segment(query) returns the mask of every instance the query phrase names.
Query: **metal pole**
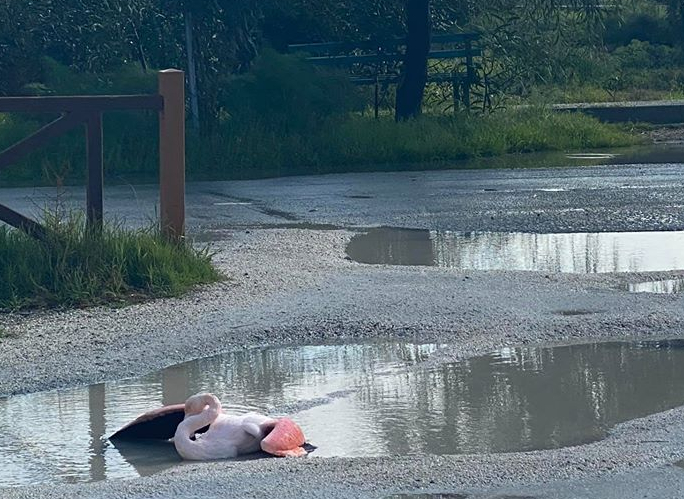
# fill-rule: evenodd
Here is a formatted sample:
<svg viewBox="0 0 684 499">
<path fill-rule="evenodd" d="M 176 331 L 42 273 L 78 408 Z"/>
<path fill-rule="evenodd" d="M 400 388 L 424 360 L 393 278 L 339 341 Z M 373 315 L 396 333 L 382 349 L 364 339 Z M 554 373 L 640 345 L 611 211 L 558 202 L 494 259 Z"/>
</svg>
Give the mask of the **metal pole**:
<svg viewBox="0 0 684 499">
<path fill-rule="evenodd" d="M 101 230 L 103 219 L 103 140 L 102 113 L 98 112 L 94 112 L 88 115 L 86 123 L 87 163 L 87 191 L 86 202 L 87 208 L 86 213 L 88 229 L 92 229 Z"/>
<path fill-rule="evenodd" d="M 159 92 L 164 101 L 163 109 L 160 113 L 160 141 L 159 145 L 160 159 L 160 220 L 162 234 L 170 240 L 179 241 L 184 237 L 185 225 L 185 79 L 183 71 L 172 69 L 159 71 Z"/>
</svg>

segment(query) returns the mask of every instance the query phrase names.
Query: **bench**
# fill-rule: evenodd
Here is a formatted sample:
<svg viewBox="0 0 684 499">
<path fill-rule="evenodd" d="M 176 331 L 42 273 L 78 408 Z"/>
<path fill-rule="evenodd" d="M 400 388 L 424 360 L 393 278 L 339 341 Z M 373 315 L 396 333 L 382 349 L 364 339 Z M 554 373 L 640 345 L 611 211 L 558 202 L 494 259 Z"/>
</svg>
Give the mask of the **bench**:
<svg viewBox="0 0 684 499">
<path fill-rule="evenodd" d="M 351 42 L 331 42 L 287 45 L 290 53 L 305 53 L 308 61 L 318 66 L 345 67 L 351 71 L 350 81 L 358 85 L 372 85 L 375 89 L 374 109 L 376 118 L 379 112 L 380 88 L 399 83 L 398 64 L 403 61 L 406 43 L 406 39 L 399 38 L 390 40 Z M 470 107 L 471 86 L 477 82 L 478 78 L 473 59 L 482 55 L 481 49 L 473 46 L 481 38 L 478 33 L 434 34 L 431 38 L 431 48 L 428 56 L 428 60 L 446 60 L 455 61 L 450 71 L 428 73 L 427 82 L 432 83 L 452 83 L 454 110 L 462 103 L 466 108 Z M 459 63 L 465 66 L 465 71 L 458 70 Z"/>
</svg>

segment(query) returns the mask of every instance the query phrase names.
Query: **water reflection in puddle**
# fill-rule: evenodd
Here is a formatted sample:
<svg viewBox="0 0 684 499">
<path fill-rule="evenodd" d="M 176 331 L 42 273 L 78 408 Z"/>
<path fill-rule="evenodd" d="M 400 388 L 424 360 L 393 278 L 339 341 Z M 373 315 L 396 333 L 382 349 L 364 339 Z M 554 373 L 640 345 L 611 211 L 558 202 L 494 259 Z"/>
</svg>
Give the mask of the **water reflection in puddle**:
<svg viewBox="0 0 684 499">
<path fill-rule="evenodd" d="M 627 286 L 629 291 L 635 293 L 645 293 L 668 294 L 676 294 L 681 293 L 684 289 L 684 278 L 678 278 L 676 279 L 670 279 L 637 283 L 631 283 Z"/>
<path fill-rule="evenodd" d="M 684 232 L 627 232 L 542 234 L 520 233 L 457 232 L 388 228 L 377 228 L 352 238 L 347 248 L 348 256 L 357 262 L 373 264 L 412 265 L 440 266 L 460 270 L 503 270 L 587 273 L 663 271 L 668 270 L 684 269 Z"/>
<path fill-rule="evenodd" d="M 387 497 L 386 499 L 537 499 L 531 496 L 507 495 L 489 495 L 485 496 L 475 495 L 470 495 L 455 493 L 442 492 L 440 493 L 407 493 L 395 494 Z"/>
<path fill-rule="evenodd" d="M 315 346 L 243 351 L 183 364 L 142 378 L 75 389 L 12 397 L 0 402 L 0 486 L 136 477 L 179 465 L 179 460 L 171 444 L 111 444 L 101 439 L 146 409 L 183 400 L 190 394 L 205 390 L 218 394 L 232 412 L 257 411 L 292 414 L 318 449 L 312 456 L 385 456 L 522 451 L 580 444 L 600 439 L 617 423 L 684 404 L 684 341 L 592 344 L 547 348 L 505 348 L 490 354 L 450 364 L 420 366 L 434 351 L 447 346 L 392 343 L 334 346 Z"/>
<path fill-rule="evenodd" d="M 470 496 L 462 494 L 456 493 L 403 493 L 399 494 L 395 494 L 387 497 L 386 499 L 472 499 Z"/>
<path fill-rule="evenodd" d="M 595 159 L 604 159 L 608 160 L 616 158 L 616 154 L 606 153 L 576 153 L 574 154 L 566 154 L 566 157 L 570 159 L 590 160 Z"/>
</svg>

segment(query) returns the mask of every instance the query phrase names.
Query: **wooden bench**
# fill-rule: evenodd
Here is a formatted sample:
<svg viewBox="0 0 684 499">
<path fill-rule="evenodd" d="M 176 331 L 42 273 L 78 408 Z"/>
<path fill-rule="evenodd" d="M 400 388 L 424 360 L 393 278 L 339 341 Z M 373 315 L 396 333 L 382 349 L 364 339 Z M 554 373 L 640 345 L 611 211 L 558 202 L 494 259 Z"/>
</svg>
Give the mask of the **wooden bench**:
<svg viewBox="0 0 684 499">
<path fill-rule="evenodd" d="M 288 46 L 289 53 L 307 53 L 306 59 L 312 63 L 320 66 L 345 67 L 351 71 L 351 82 L 360 85 L 372 85 L 375 89 L 374 109 L 376 118 L 379 111 L 380 87 L 399 83 L 400 75 L 397 70 L 398 64 L 403 61 L 406 43 L 404 38 L 390 40 L 351 42 L 331 42 L 307 44 L 293 44 Z M 482 56 L 481 50 L 473 45 L 479 41 L 480 35 L 475 33 L 433 35 L 431 39 L 431 49 L 428 55 L 428 60 L 446 60 L 455 61 L 451 71 L 429 73 L 427 81 L 431 83 L 443 83 L 448 82 L 453 84 L 453 97 L 455 110 L 462 103 L 467 109 L 470 105 L 471 86 L 479 81 L 474 64 L 474 58 Z M 456 69 L 460 64 L 465 66 L 465 71 Z"/>
</svg>

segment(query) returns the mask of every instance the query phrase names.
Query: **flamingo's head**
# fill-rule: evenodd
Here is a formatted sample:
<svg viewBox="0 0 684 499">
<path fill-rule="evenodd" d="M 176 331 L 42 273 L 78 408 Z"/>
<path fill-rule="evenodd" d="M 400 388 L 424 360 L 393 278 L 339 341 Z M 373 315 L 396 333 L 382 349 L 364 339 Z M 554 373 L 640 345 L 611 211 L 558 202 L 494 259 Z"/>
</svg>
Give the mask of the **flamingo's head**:
<svg viewBox="0 0 684 499">
<path fill-rule="evenodd" d="M 303 447 L 306 441 L 303 433 L 300 427 L 292 420 L 288 418 L 280 418 L 269 425 L 267 429 L 268 434 L 260 443 L 262 450 L 270 454 L 281 457 L 297 457 L 306 456 L 307 452 Z"/>
<path fill-rule="evenodd" d="M 200 413 L 208 406 L 212 408 L 220 408 L 221 405 L 219 399 L 214 395 L 210 393 L 200 393 L 192 396 L 185 401 L 185 415 L 186 417 Z"/>
</svg>

